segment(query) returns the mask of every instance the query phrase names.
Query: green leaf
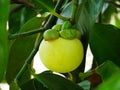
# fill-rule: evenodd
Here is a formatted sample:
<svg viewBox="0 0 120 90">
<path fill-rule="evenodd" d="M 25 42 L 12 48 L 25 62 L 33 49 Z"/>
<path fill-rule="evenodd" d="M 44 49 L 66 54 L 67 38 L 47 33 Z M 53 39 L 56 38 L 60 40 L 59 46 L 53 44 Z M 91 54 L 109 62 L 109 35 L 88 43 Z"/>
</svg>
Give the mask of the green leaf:
<svg viewBox="0 0 120 90">
<path fill-rule="evenodd" d="M 36 36 L 37 36 L 36 34 L 34 35 L 23 38 L 19 38 L 14 41 L 10 48 L 9 57 L 8 65 L 6 75 L 7 82 L 10 83 L 15 77 L 25 62 L 25 61 L 30 54 L 34 47 L 35 42 L 36 40 Z M 27 24 L 24 24 L 20 31 L 21 32 L 29 31 L 33 29 L 37 29 L 40 28 L 42 23 L 44 19 L 43 18 L 39 18 L 35 17 L 31 19 L 27 22 L 25 23 Z M 29 72 L 30 74 L 29 70 L 27 71 L 23 74 L 23 78 L 20 83 L 21 84 L 30 78 Z"/>
<path fill-rule="evenodd" d="M 82 88 L 72 82 L 67 79 L 65 79 L 65 78 L 60 76 L 56 74 L 51 74 L 53 73 L 49 72 L 45 71 L 47 72 L 40 73 L 42 74 L 34 75 L 35 78 L 47 88 L 51 90 L 84 90 Z"/>
<path fill-rule="evenodd" d="M 45 7 L 48 11 L 53 12 L 54 10 L 54 5 L 52 0 L 47 0 L 46 2 L 43 0 L 36 0 L 39 4 L 43 6 L 44 9 Z"/>
<path fill-rule="evenodd" d="M 49 90 L 43 86 L 40 82 L 35 79 L 32 79 L 30 80 L 23 85 L 21 87 L 22 90 Z"/>
<path fill-rule="evenodd" d="M 13 82 L 13 80 L 21 68 L 25 62 L 25 61 L 31 52 L 34 46 L 36 38 L 36 35 L 34 35 L 30 37 L 20 38 L 15 40 L 10 49 L 9 55 L 9 59 L 8 64 L 6 75 L 7 82 L 10 83 L 12 80 Z M 27 77 L 30 78 L 29 73 L 28 74 L 25 78 L 27 79 Z"/>
<path fill-rule="evenodd" d="M 18 32 L 21 26 L 21 18 L 23 9 L 20 9 L 19 11 L 12 13 L 10 13 L 9 20 L 9 33 L 13 33 L 11 34 Z M 18 5 L 13 5 L 15 4 L 11 5 L 11 8 L 16 8 L 17 6 Z"/>
<path fill-rule="evenodd" d="M 102 22 L 105 23 L 110 23 L 112 15 L 117 12 L 117 8 L 112 5 L 109 5 L 108 3 L 103 5 L 105 6 L 103 8 L 107 6 L 107 8 L 102 14 Z"/>
<path fill-rule="evenodd" d="M 37 14 L 34 10 L 28 7 L 21 7 L 19 10 L 15 11 L 14 11 L 14 7 L 15 8 L 19 7 L 18 3 L 16 6 L 16 4 L 12 4 L 11 7 L 11 11 L 13 9 L 14 12 L 12 12 L 10 13 L 9 20 L 9 31 L 11 34 L 16 33 L 18 33 L 20 29 L 27 21 L 33 17 L 35 17 Z"/>
<path fill-rule="evenodd" d="M 118 73 L 115 73 L 107 80 L 98 86 L 99 87 L 94 90 L 120 90 L 120 78 L 119 78 L 120 76 L 120 72 L 116 72 Z"/>
<path fill-rule="evenodd" d="M 90 34 L 90 38 L 89 43 L 90 41 L 90 47 L 93 54 L 96 59 L 96 60 L 98 63 L 99 64 L 100 64 L 107 60 L 111 60 L 111 61 L 119 66 L 120 66 L 120 62 L 119 64 L 120 60 L 119 61 L 120 57 L 120 41 L 119 43 L 120 37 L 120 29 L 117 28 L 112 25 L 96 24 L 95 24 Z"/>
<path fill-rule="evenodd" d="M 96 20 L 98 16 L 102 9 L 103 4 L 103 0 L 84 0 L 82 1 L 81 1 L 78 7 L 78 10 L 77 11 L 75 21 L 76 19 L 77 26 L 82 33 L 87 33 L 87 31 L 89 31 L 91 27 L 92 27 Z"/>
<path fill-rule="evenodd" d="M 114 17 L 115 22 L 115 26 L 119 28 L 120 28 L 120 20 L 119 15 L 117 16 L 116 14 Z"/>
<path fill-rule="evenodd" d="M 34 79 L 32 79 L 23 84 L 20 88 L 23 90 L 36 90 L 34 83 Z"/>
<path fill-rule="evenodd" d="M 39 4 L 37 0 L 31 0 L 31 2 L 34 6 L 36 12 L 41 14 L 48 11 L 46 8 L 44 8 L 40 3 Z"/>
<path fill-rule="evenodd" d="M 31 31 L 29 30 L 39 29 L 41 26 L 41 24 L 45 18 L 43 17 L 34 17 L 32 18 L 24 24 L 22 28 L 21 27 L 20 32 Z"/>
<path fill-rule="evenodd" d="M 103 80 L 104 81 L 108 79 L 110 77 L 115 73 L 120 71 L 120 68 L 116 65 L 110 61 L 107 61 L 101 65 L 100 64 L 100 68 L 99 66 L 96 70 L 98 74 L 100 74 Z"/>
<path fill-rule="evenodd" d="M 91 83 L 87 80 L 85 80 L 77 84 L 79 85 L 79 86 L 83 88 L 83 90 L 90 90 L 91 86 Z"/>
<path fill-rule="evenodd" d="M 21 26 L 22 26 L 28 21 L 32 18 L 33 18 L 38 14 L 37 11 L 33 10 L 33 8 L 28 7 L 24 7 L 21 13 Z"/>
<path fill-rule="evenodd" d="M 50 0 L 46 2 L 43 0 L 36 0 L 39 4 L 46 8 L 51 14 L 59 18 L 64 20 L 68 20 L 68 18 L 66 18 L 58 14 L 54 9 L 53 1 L 51 0 Z M 58 0 L 58 2 L 59 2 L 59 1 Z M 61 3 L 61 2 L 60 1 L 60 3 Z M 58 4 L 57 3 L 57 5 L 58 5 Z"/>
<path fill-rule="evenodd" d="M 1 10 L 0 17 L 0 83 L 3 79 L 6 71 L 8 59 L 8 47 L 7 32 L 6 27 L 8 18 L 9 10 L 9 0 L 0 0 L 0 12 Z"/>
<path fill-rule="evenodd" d="M 10 90 L 21 90 L 21 89 L 18 84 L 17 82 L 11 82 L 10 86 Z"/>
</svg>

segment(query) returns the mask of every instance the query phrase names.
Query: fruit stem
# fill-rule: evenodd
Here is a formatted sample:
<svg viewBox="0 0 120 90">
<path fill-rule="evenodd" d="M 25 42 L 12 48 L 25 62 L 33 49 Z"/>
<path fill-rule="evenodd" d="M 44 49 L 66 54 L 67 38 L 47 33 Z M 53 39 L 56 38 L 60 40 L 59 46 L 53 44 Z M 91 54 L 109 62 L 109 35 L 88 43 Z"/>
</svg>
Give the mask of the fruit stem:
<svg viewBox="0 0 120 90">
<path fill-rule="evenodd" d="M 32 35 L 40 32 L 43 32 L 47 29 L 43 27 L 44 28 L 37 29 L 30 31 L 20 33 L 14 34 L 9 35 L 8 38 L 10 40 L 20 38 Z"/>
<path fill-rule="evenodd" d="M 66 17 L 63 17 L 63 16 L 59 14 L 54 11 L 51 11 L 51 15 L 52 14 L 57 17 L 65 21 L 68 20 L 70 19 Z"/>
<path fill-rule="evenodd" d="M 73 76 L 69 71 L 68 76 L 69 74 L 69 78 L 71 81 L 75 81 L 73 80 Z"/>
<path fill-rule="evenodd" d="M 64 17 L 59 14 L 54 10 L 48 6 L 44 3 L 39 0 L 36 0 L 36 1 L 46 8 L 48 10 L 49 10 L 50 13 L 55 16 L 63 20 L 70 20 L 66 17 Z M 57 1 L 60 2 L 64 0 L 62 0 Z M 56 5 L 57 5 L 57 4 L 56 3 Z"/>
<path fill-rule="evenodd" d="M 43 34 L 42 32 L 39 36 L 39 37 L 38 41 L 36 45 L 29 56 L 28 57 L 25 62 L 23 66 L 17 75 L 14 80 L 15 81 L 19 80 L 23 74 L 26 70 L 33 59 L 35 55 L 39 49 L 39 46 L 43 38 L 42 34 Z"/>
</svg>

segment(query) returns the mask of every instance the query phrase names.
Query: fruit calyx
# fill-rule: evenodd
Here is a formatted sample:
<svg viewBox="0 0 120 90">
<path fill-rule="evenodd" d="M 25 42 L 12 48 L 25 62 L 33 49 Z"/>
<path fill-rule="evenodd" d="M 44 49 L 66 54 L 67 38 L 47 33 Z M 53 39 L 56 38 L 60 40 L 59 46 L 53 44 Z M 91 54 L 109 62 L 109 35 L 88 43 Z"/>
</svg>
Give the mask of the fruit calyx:
<svg viewBox="0 0 120 90">
<path fill-rule="evenodd" d="M 62 24 L 57 24 L 52 27 L 52 29 L 49 29 L 44 32 L 43 36 L 46 41 L 57 39 L 57 38 L 62 37 L 62 38 L 71 40 L 77 38 L 77 39 L 81 39 L 81 34 L 77 29 L 73 29 L 72 26 L 71 22 L 70 21 L 66 21 Z"/>
</svg>

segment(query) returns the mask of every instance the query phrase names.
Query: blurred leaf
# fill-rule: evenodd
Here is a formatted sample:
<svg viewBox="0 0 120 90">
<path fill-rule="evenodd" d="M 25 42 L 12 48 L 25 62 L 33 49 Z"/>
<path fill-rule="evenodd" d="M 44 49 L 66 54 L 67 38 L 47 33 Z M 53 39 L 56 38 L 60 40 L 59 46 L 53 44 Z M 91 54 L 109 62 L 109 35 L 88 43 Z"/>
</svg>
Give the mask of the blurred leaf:
<svg viewBox="0 0 120 90">
<path fill-rule="evenodd" d="M 29 7 L 25 7 L 22 9 L 21 16 L 21 20 L 20 18 L 21 23 L 21 27 L 22 26 L 28 21 L 32 18 L 34 18 L 37 14 L 37 12 L 33 9 Z"/>
<path fill-rule="evenodd" d="M 102 22 L 105 23 L 110 23 L 112 15 L 117 11 L 117 8 L 111 5 L 107 4 L 104 4 L 104 6 L 105 8 L 105 5 L 108 5 L 108 7 L 104 12 L 102 15 Z"/>
<path fill-rule="evenodd" d="M 46 88 L 39 82 L 35 79 L 32 79 L 30 80 L 23 85 L 21 87 L 22 90 L 49 90 Z"/>
<path fill-rule="evenodd" d="M 36 39 L 37 34 L 36 36 L 36 34 L 34 35 L 23 38 L 19 38 L 15 40 L 10 48 L 9 56 L 9 60 L 7 69 L 6 78 L 8 83 L 10 83 L 15 77 L 25 62 L 25 61 L 30 54 L 33 49 Z M 43 18 L 39 18 L 35 17 L 31 19 L 25 24 L 24 24 L 20 31 L 21 32 L 28 31 L 32 29 L 36 29 L 40 28 L 41 25 L 44 19 Z M 22 75 L 24 76 L 22 80 L 21 78 L 21 82 L 19 81 L 21 83 L 22 83 L 29 79 L 30 77 L 29 72 L 30 74 L 29 70 L 27 71 Z"/>
<path fill-rule="evenodd" d="M 32 18 L 23 25 L 23 27 L 21 27 L 20 32 L 31 31 L 29 30 L 39 29 L 41 26 L 41 24 L 45 18 L 43 17 L 34 17 Z"/>
<path fill-rule="evenodd" d="M 13 34 L 14 33 L 18 32 L 21 26 L 21 19 L 22 11 L 23 9 L 21 7 L 21 9 L 13 13 L 13 12 L 10 13 L 9 20 L 9 32 Z M 17 6 L 18 5 L 13 5 L 15 4 L 11 5 L 11 8 L 16 8 Z"/>
<path fill-rule="evenodd" d="M 80 2 L 76 15 L 77 18 L 75 18 L 77 25 L 79 29 L 82 33 L 87 33 L 88 31 L 88 29 L 89 31 L 95 22 L 98 16 L 102 9 L 103 4 L 103 0 L 85 0 L 81 2 Z"/>
<path fill-rule="evenodd" d="M 21 89 L 18 84 L 17 82 L 11 82 L 10 85 L 10 90 L 21 90 Z"/>
<path fill-rule="evenodd" d="M 104 82 L 98 86 L 99 87 L 94 90 L 120 90 L 120 77 L 119 79 L 120 75 L 120 72 L 116 72 L 118 73 L 115 73 L 108 79 Z"/>
<path fill-rule="evenodd" d="M 31 0 L 31 2 L 34 6 L 34 8 L 37 13 L 41 14 L 48 11 L 47 9 L 42 6 L 41 6 L 40 2 L 39 4 L 37 0 Z"/>
<path fill-rule="evenodd" d="M 55 74 L 53 74 L 50 72 L 44 72 L 40 74 L 34 76 L 39 82 L 43 84 L 43 86 L 44 86 L 49 89 L 52 90 L 84 90 L 82 88 L 72 82 L 67 79 L 65 79 L 65 78 Z"/>
<path fill-rule="evenodd" d="M 71 17 L 72 7 L 72 2 L 70 2 L 64 6 L 62 11 L 61 14 L 63 16 L 69 18 Z M 57 24 L 62 24 L 64 21 L 60 19 L 58 19 L 57 22 Z"/>
<path fill-rule="evenodd" d="M 91 86 L 91 83 L 87 80 L 80 82 L 78 85 L 84 89 L 82 90 L 90 90 Z"/>
<path fill-rule="evenodd" d="M 111 25 L 97 24 L 95 24 L 90 34 L 90 38 L 89 43 L 90 41 L 90 47 L 93 54 L 96 59 L 96 60 L 98 63 L 99 64 L 100 64 L 107 60 L 111 60 L 111 61 L 119 66 L 120 66 L 120 62 L 119 64 L 120 60 L 119 61 L 120 57 L 120 41 L 119 43 L 120 37 L 120 29 L 117 28 Z"/>
<path fill-rule="evenodd" d="M 36 90 L 34 83 L 34 79 L 33 79 L 31 80 L 30 80 L 25 83 L 20 87 L 21 89 L 22 90 Z"/>
<path fill-rule="evenodd" d="M 9 55 L 9 59 L 8 64 L 6 75 L 7 82 L 10 83 L 15 77 L 25 62 L 25 61 L 31 52 L 34 46 L 35 41 L 36 37 L 36 35 L 34 35 L 30 37 L 20 38 L 15 40 L 10 49 Z M 30 78 L 29 73 L 26 74 L 28 75 L 24 78 L 28 78 L 26 77 Z"/>
<path fill-rule="evenodd" d="M 9 18 L 9 29 L 10 33 L 13 33 L 11 34 L 19 32 L 20 29 L 24 24 L 25 23 L 30 19 L 31 19 L 31 18 L 36 16 L 37 12 L 32 9 L 28 7 L 20 6 L 22 7 L 20 8 L 19 9 L 15 11 L 14 9 L 19 8 L 17 7 L 21 7 L 18 5 L 15 4 L 11 5 L 11 10 L 12 10 L 14 11 L 11 11 Z"/>
<path fill-rule="evenodd" d="M 42 6 L 43 10 L 44 8 L 51 12 L 52 11 L 54 11 L 54 7 L 53 0 L 47 0 L 45 3 L 45 0 L 34 0 L 40 5 L 38 6 Z"/>
<path fill-rule="evenodd" d="M 93 72 L 92 71 L 88 71 L 88 72 L 83 73 L 85 72 L 82 73 L 81 71 L 79 74 L 79 78 L 80 76 L 81 80 L 83 80 L 87 77 L 93 74 Z"/>
<path fill-rule="evenodd" d="M 115 22 L 115 26 L 119 28 L 120 28 L 120 20 L 119 15 L 117 16 L 116 14 L 114 17 Z"/>
<path fill-rule="evenodd" d="M 106 61 L 106 62 L 102 64 L 99 68 L 96 69 L 97 73 L 100 74 L 103 80 L 104 81 L 108 79 L 110 77 L 115 73 L 120 71 L 120 68 L 116 65 L 110 61 Z"/>
<path fill-rule="evenodd" d="M 6 71 L 8 59 L 8 47 L 7 32 L 6 27 L 8 18 L 9 8 L 9 0 L 0 0 L 0 9 L 1 13 L 0 14 L 0 83 L 3 79 Z"/>
</svg>

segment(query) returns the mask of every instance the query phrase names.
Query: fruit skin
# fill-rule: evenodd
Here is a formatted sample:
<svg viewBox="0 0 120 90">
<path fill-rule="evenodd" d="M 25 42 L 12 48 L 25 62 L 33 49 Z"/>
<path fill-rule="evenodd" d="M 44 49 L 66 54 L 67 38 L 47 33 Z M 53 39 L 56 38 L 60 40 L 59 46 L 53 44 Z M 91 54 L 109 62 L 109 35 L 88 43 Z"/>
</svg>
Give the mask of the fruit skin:
<svg viewBox="0 0 120 90">
<path fill-rule="evenodd" d="M 40 58 L 42 62 L 46 67 L 52 71 L 58 72 L 61 73 L 66 73 L 74 70 L 81 64 L 83 57 L 84 52 L 83 47 L 81 41 L 80 41 L 77 39 L 67 40 L 69 39 L 64 39 L 60 37 L 59 38 L 51 41 L 47 41 L 43 40 L 41 43 L 39 50 Z"/>
</svg>

